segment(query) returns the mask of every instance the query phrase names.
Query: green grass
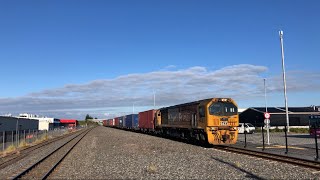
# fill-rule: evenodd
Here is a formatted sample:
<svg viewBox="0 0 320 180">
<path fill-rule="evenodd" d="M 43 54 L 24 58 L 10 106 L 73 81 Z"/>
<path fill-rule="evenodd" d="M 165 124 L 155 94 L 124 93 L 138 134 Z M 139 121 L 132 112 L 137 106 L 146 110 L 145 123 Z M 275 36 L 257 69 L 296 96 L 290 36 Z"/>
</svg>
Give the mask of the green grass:
<svg viewBox="0 0 320 180">
<path fill-rule="evenodd" d="M 297 133 L 307 133 L 307 134 L 309 133 L 309 129 L 307 128 L 290 128 L 290 132 Z M 269 132 L 284 132 L 284 129 L 274 128 L 276 129 L 270 129 Z M 256 128 L 256 132 L 260 132 L 262 131 L 261 128 Z M 264 131 L 266 132 L 266 130 L 264 127 Z"/>
</svg>

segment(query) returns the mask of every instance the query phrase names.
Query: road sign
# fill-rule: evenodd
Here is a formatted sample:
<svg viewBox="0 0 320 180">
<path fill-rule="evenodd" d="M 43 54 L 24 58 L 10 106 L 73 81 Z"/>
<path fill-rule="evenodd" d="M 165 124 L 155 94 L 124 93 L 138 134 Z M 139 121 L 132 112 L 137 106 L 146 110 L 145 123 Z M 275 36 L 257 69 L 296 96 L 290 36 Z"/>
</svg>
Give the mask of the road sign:
<svg viewBox="0 0 320 180">
<path fill-rule="evenodd" d="M 270 118 L 270 114 L 267 112 L 265 112 L 264 115 L 265 119 L 269 119 Z"/>
<path fill-rule="evenodd" d="M 266 124 L 270 124 L 270 119 L 265 119 L 264 122 Z"/>
</svg>

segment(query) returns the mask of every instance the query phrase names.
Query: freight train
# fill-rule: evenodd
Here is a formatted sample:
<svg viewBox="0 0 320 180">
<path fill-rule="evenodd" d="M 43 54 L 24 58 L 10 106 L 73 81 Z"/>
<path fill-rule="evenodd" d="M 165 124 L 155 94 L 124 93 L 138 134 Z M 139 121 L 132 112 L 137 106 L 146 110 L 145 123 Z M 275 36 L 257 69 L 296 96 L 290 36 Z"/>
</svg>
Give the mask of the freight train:
<svg viewBox="0 0 320 180">
<path fill-rule="evenodd" d="M 105 120 L 102 125 L 107 126 L 125 129 L 130 129 L 143 132 L 158 134 L 164 136 L 178 137 L 180 138 L 203 143 L 215 145 L 228 144 L 235 144 L 238 137 L 238 132 L 239 118 L 237 105 L 233 99 L 229 98 L 211 98 L 162 108 L 155 110 L 150 110 L 141 112 L 137 115 L 130 115 L 118 117 L 111 119 Z"/>
</svg>

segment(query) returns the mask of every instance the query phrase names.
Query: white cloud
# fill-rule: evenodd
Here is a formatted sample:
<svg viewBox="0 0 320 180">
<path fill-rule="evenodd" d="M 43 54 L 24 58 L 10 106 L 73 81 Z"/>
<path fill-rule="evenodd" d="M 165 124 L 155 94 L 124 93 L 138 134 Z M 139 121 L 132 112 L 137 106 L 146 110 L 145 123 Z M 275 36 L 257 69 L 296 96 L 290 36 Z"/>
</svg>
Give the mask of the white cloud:
<svg viewBox="0 0 320 180">
<path fill-rule="evenodd" d="M 120 114 L 131 113 L 128 107 L 138 107 L 153 108 L 153 91 L 156 91 L 156 101 L 157 107 L 159 107 L 211 97 L 231 97 L 237 100 L 254 98 L 263 94 L 263 81 L 261 75 L 267 71 L 268 67 L 244 64 L 225 67 L 217 70 L 209 70 L 204 67 L 192 67 L 187 69 L 175 70 L 167 70 L 169 69 L 141 74 L 131 74 L 125 75 L 112 79 L 101 79 L 92 81 L 85 84 L 68 84 L 63 87 L 54 89 L 49 89 L 38 92 L 34 92 L 22 97 L 10 98 L 1 99 L 0 104 L 1 113 L 16 113 L 27 112 L 62 118 L 67 117 L 81 119 L 88 113 L 93 116 L 101 118 L 107 113 L 110 116 Z M 320 75 L 315 73 L 297 72 L 287 72 L 288 87 L 288 91 L 294 91 L 315 90 L 319 91 L 320 87 L 319 79 Z M 283 91 L 282 80 L 282 75 L 268 78 L 268 93 Z"/>
</svg>

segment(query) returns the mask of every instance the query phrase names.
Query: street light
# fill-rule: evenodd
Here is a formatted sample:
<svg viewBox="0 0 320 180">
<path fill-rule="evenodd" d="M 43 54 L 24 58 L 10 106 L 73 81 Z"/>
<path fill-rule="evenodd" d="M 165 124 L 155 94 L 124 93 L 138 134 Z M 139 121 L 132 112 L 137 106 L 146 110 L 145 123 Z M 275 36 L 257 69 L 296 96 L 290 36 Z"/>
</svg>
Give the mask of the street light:
<svg viewBox="0 0 320 180">
<path fill-rule="evenodd" d="M 283 78 L 284 90 L 285 105 L 286 113 L 286 120 L 287 132 L 290 132 L 289 122 L 288 109 L 287 101 L 286 84 L 285 67 L 284 61 L 284 57 L 283 40 L 283 31 L 280 30 L 279 32 L 280 40 L 281 47 L 282 63 Z"/>
</svg>

